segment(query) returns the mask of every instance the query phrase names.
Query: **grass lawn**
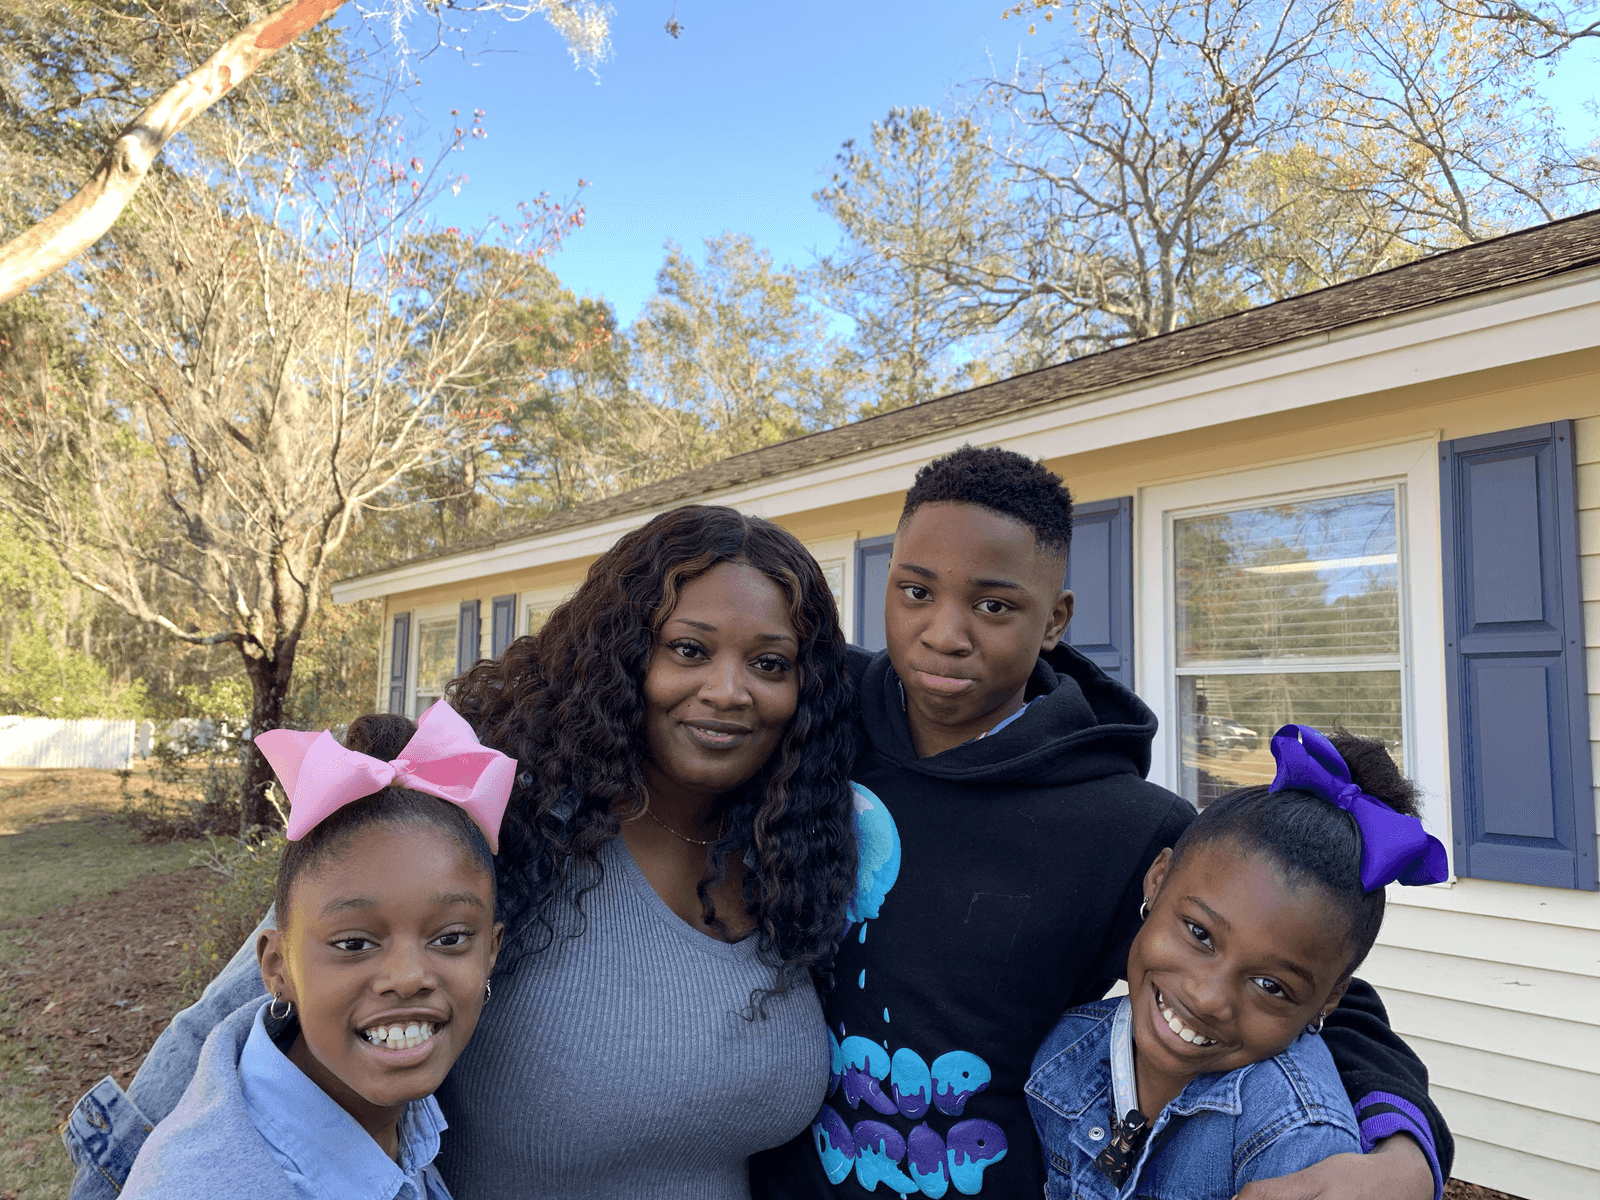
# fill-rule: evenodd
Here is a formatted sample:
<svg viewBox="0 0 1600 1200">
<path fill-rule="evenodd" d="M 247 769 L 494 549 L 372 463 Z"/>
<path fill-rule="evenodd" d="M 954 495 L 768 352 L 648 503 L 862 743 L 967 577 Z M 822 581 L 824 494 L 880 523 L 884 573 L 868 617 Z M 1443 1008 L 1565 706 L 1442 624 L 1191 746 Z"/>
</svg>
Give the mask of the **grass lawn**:
<svg viewBox="0 0 1600 1200">
<path fill-rule="evenodd" d="M 0 768 L 0 1200 L 63 1200 L 72 1172 L 57 1131 L 78 1094 L 105 1073 L 115 1074 L 122 1083 L 171 1013 L 171 1004 L 141 1004 L 144 995 L 160 996 L 162 977 L 174 978 L 183 935 L 178 929 L 206 878 L 190 865 L 194 843 L 146 844 L 116 814 L 123 803 L 116 771 L 38 770 Z"/>
<path fill-rule="evenodd" d="M 122 805 L 117 771 L 0 768 L 0 927 L 66 903 L 97 898 L 143 875 L 181 870 L 190 863 L 193 843 L 143 843 L 116 814 Z"/>
</svg>

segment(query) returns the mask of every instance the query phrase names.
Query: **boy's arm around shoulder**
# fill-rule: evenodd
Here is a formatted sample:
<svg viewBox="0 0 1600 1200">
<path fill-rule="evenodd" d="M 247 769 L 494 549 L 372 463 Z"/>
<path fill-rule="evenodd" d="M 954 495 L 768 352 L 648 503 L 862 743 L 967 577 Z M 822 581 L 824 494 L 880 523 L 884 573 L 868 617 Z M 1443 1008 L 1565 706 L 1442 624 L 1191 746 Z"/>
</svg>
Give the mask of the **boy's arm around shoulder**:
<svg viewBox="0 0 1600 1200">
<path fill-rule="evenodd" d="M 1428 1095 L 1428 1069 L 1410 1047 L 1391 1028 L 1385 1007 L 1373 986 L 1360 979 L 1353 979 L 1339 1006 L 1328 1017 L 1323 1035 L 1357 1116 L 1364 1152 L 1397 1134 L 1408 1134 L 1422 1151 L 1434 1176 L 1436 1197 L 1441 1195 L 1453 1161 L 1453 1138 L 1444 1119 Z"/>
<path fill-rule="evenodd" d="M 77 1169 L 69 1200 L 111 1200 L 121 1191 L 138 1152 L 156 1123 L 172 1112 L 194 1075 L 206 1038 L 223 1019 L 253 1000 L 266 998 L 254 947 L 261 931 L 276 926 L 272 909 L 195 1003 L 177 1014 L 152 1047 L 125 1093 L 109 1075 L 84 1095 L 75 1106 L 61 1136 Z"/>
</svg>

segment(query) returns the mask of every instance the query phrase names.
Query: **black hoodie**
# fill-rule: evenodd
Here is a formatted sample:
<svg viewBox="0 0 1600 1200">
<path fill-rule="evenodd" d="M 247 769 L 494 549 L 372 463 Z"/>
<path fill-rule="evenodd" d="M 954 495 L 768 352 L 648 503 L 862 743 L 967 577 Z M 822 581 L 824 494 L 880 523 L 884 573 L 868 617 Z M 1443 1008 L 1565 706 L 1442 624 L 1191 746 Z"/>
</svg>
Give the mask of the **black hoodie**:
<svg viewBox="0 0 1600 1200">
<path fill-rule="evenodd" d="M 917 757 L 904 711 L 901 684 L 884 653 L 851 652 L 865 738 L 853 778 L 884 803 L 898 832 L 898 867 L 864 845 L 865 871 L 879 868 L 867 919 L 848 928 L 835 964 L 837 987 L 824 1002 L 839 1079 L 811 1132 L 751 1160 L 752 1194 L 761 1198 L 965 1194 L 1032 1200 L 1042 1194 L 1045 1168 L 1023 1092 L 1034 1053 L 1065 1009 L 1101 997 L 1122 974 L 1139 918 L 1143 875 L 1162 848 L 1172 845 L 1195 814 L 1188 803 L 1145 779 L 1157 717 L 1140 699 L 1068 646 L 1041 657 L 1028 684 L 1026 714 L 997 732 L 927 758 Z M 1381 1024 L 1379 1053 L 1360 1055 L 1356 1066 L 1409 1098 L 1421 1066 Z M 1399 1082 L 1384 1073 L 1395 1046 L 1415 1069 Z"/>
</svg>

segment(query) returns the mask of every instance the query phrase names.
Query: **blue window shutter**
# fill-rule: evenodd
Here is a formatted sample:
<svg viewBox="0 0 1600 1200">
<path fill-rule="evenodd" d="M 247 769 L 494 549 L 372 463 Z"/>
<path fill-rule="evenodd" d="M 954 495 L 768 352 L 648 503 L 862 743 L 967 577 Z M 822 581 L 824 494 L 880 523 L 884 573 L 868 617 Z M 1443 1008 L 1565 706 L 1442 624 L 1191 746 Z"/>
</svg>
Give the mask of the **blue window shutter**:
<svg viewBox="0 0 1600 1200">
<path fill-rule="evenodd" d="M 396 614 L 393 620 L 390 675 L 388 698 L 388 712 L 396 714 L 404 714 L 406 710 L 406 685 L 408 665 L 410 622 L 411 613 Z"/>
<path fill-rule="evenodd" d="M 875 652 L 887 647 L 884 617 L 888 574 L 894 543 L 893 534 L 859 541 L 856 545 L 855 623 L 854 640 L 859 647 Z"/>
<path fill-rule="evenodd" d="M 1125 497 L 1075 505 L 1072 544 L 1064 586 L 1075 593 L 1074 613 L 1063 640 L 1084 654 L 1120 683 L 1133 688 L 1133 674 L 1132 497 Z"/>
<path fill-rule="evenodd" d="M 480 600 L 470 600 L 461 603 L 458 630 L 458 647 L 456 669 L 458 675 L 465 673 L 480 657 L 481 636 L 480 621 Z"/>
<path fill-rule="evenodd" d="M 1461 876 L 1597 890 L 1594 795 L 1592 790 L 1580 584 L 1572 421 L 1563 421 L 1441 444 L 1441 499 L 1446 655 L 1455 870 Z"/>
<path fill-rule="evenodd" d="M 491 657 L 498 658 L 515 636 L 516 595 L 512 594 L 494 598 L 492 602 Z"/>
</svg>

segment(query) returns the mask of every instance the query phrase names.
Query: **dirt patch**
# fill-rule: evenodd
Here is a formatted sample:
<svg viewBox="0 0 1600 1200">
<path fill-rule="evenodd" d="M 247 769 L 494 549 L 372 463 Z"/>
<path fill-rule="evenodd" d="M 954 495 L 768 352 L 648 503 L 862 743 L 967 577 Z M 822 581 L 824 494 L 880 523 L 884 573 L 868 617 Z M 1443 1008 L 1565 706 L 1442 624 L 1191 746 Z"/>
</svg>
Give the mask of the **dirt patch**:
<svg viewBox="0 0 1600 1200">
<path fill-rule="evenodd" d="M 143 877 L 104 898 L 58 908 L 0 927 L 0 937 L 11 944 L 0 968 L 0 995 L 9 1053 L 21 1050 L 31 1061 L 22 1068 L 40 1090 L 53 1095 L 63 1117 L 79 1094 L 105 1074 L 128 1080 L 157 1035 L 181 1005 L 177 979 L 183 963 L 182 944 L 191 940 L 196 906 L 210 875 L 203 868 L 191 868 L 177 873 Z"/>
<path fill-rule="evenodd" d="M 1507 1193 L 1453 1179 L 1448 1182 L 1444 1192 L 1444 1200 L 1521 1200 Z"/>
<path fill-rule="evenodd" d="M 108 1073 L 125 1086 L 158 1034 L 180 1006 L 179 977 L 183 963 L 182 943 L 192 940 L 196 905 L 212 875 L 200 867 L 136 879 L 118 892 L 0 925 L 0 1113 L 6 1126 L 0 1151 L 0 1177 L 23 1186 L 14 1193 L 19 1198 L 58 1196 L 68 1163 L 56 1133 L 78 1096 Z"/>
<path fill-rule="evenodd" d="M 70 820 L 118 812 L 124 803 L 121 773 L 113 770 L 29 768 L 0 767 L 0 835 L 17 833 L 36 822 Z M 141 763 L 129 776 L 135 792 L 144 784 L 147 770 Z"/>
<path fill-rule="evenodd" d="M 87 901 L 129 884 L 138 877 L 176 871 L 193 861 L 195 842 L 147 843 L 119 816 L 123 803 L 118 772 L 90 770 L 51 771 L 0 768 L 0 926 L 61 905 Z"/>
</svg>

